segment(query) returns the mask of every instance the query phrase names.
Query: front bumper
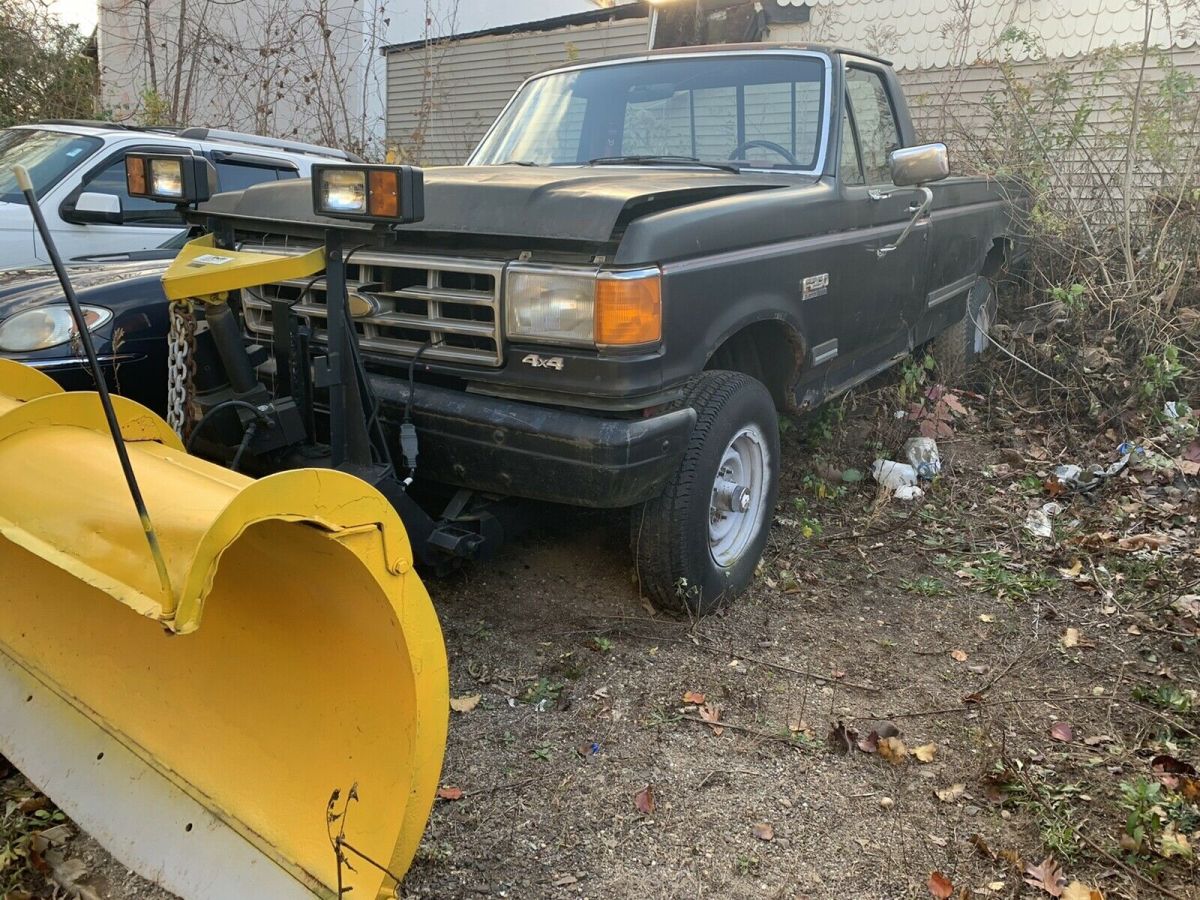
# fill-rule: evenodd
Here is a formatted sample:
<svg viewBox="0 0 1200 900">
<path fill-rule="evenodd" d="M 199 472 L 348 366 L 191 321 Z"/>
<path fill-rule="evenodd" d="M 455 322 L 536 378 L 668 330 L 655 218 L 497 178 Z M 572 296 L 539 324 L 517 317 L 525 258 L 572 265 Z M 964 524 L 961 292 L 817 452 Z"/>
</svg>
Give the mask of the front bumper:
<svg viewBox="0 0 1200 900">
<path fill-rule="evenodd" d="M 620 508 L 655 497 L 680 463 L 695 421 L 695 411 L 688 408 L 646 418 L 603 418 L 576 412 L 420 384 L 416 385 L 411 416 L 420 436 L 419 476 L 480 491 L 597 508 Z M 400 423 L 409 398 L 408 382 L 404 379 L 372 374 L 371 385 L 383 407 L 383 417 L 393 425 Z"/>
</svg>

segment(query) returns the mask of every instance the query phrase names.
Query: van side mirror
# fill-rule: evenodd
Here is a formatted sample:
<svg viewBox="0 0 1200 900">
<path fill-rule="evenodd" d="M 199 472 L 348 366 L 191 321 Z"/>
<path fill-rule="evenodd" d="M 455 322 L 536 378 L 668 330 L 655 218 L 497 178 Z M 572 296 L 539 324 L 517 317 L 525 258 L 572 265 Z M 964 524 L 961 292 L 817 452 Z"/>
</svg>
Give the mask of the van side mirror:
<svg viewBox="0 0 1200 900">
<path fill-rule="evenodd" d="M 889 156 L 889 162 L 893 183 L 897 186 L 914 186 L 944 179 L 949 175 L 948 151 L 945 144 L 938 142 L 895 150 Z"/>
<path fill-rule="evenodd" d="M 73 206 L 65 206 L 60 212 L 62 218 L 73 223 L 84 224 L 94 223 L 101 224 L 123 224 L 123 215 L 121 199 L 118 195 L 96 192 L 82 192 L 75 200 Z"/>
</svg>

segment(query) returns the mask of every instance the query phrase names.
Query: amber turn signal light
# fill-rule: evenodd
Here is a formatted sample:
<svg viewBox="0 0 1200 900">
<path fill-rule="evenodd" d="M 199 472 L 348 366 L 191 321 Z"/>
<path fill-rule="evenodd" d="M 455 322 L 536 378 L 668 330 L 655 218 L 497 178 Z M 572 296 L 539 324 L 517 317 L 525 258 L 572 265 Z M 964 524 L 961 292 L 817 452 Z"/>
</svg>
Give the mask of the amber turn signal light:
<svg viewBox="0 0 1200 900">
<path fill-rule="evenodd" d="M 596 282 L 594 332 L 595 343 L 599 346 L 629 346 L 653 343 L 662 339 L 661 273 L 658 269 L 646 269 L 629 272 L 602 273 Z"/>
</svg>

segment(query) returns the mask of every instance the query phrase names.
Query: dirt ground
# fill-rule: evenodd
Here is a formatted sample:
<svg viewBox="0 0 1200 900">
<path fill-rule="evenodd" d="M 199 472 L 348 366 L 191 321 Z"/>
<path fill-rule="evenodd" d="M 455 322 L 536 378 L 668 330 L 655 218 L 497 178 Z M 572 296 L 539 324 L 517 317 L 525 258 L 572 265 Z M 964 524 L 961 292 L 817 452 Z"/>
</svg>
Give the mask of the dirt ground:
<svg viewBox="0 0 1200 900">
<path fill-rule="evenodd" d="M 786 432 L 784 485 L 764 564 L 750 592 L 725 613 L 695 622 L 655 613 L 640 598 L 629 559 L 626 515 L 546 508 L 539 527 L 509 546 L 498 560 L 428 584 L 440 611 L 451 662 L 451 695 L 480 700 L 473 710 L 453 713 L 442 781 L 460 800 L 439 799 L 401 896 L 448 898 L 851 898 L 1060 896 L 1075 879 L 1107 897 L 1200 897 L 1193 846 L 1200 846 L 1200 798 L 1186 764 L 1200 765 L 1200 603 L 1191 606 L 1200 567 L 1198 482 L 1160 463 L 1179 447 L 1158 434 L 1099 434 L 1074 447 L 1034 409 L 1021 409 L 995 390 L 956 393 L 940 439 L 944 472 L 915 503 L 884 497 L 865 473 L 880 450 L 895 457 L 916 424 L 898 419 L 895 377 Z M 1057 463 L 1109 464 L 1125 438 L 1141 439 L 1152 453 L 1088 494 L 1061 493 L 1044 483 Z M 77 838 L 67 844 L 100 878 L 99 895 L 159 900 L 165 896 Z M 1050 856 L 1065 878 L 1046 875 L 1047 890 L 1025 882 L 1026 869 Z M 1025 530 L 1026 516 L 1054 500 L 1049 538 Z M 4 784 L 8 796 L 27 788 L 13 775 Z"/>
</svg>

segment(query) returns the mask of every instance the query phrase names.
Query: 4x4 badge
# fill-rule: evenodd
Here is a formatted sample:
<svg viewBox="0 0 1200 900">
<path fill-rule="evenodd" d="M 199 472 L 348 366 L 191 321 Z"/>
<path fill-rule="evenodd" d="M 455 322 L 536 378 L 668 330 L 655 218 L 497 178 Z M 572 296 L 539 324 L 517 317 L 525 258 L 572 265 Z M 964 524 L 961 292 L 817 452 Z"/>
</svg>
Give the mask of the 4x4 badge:
<svg viewBox="0 0 1200 900">
<path fill-rule="evenodd" d="M 553 369 L 561 372 L 564 367 L 564 361 L 562 357 L 543 357 L 535 353 L 529 353 L 522 359 L 522 363 L 529 365 L 535 368 L 544 368 Z"/>
</svg>

